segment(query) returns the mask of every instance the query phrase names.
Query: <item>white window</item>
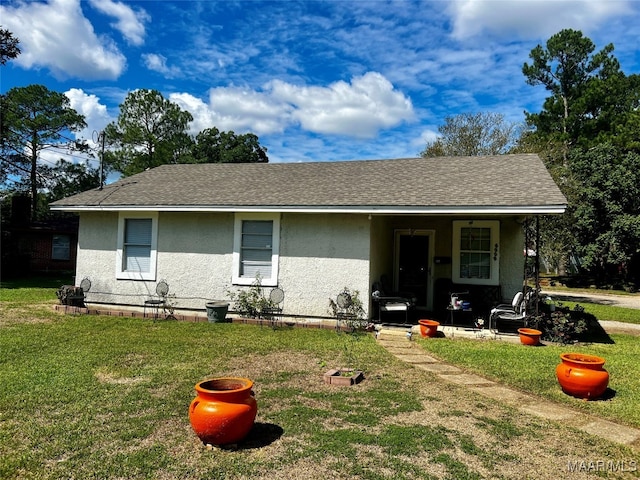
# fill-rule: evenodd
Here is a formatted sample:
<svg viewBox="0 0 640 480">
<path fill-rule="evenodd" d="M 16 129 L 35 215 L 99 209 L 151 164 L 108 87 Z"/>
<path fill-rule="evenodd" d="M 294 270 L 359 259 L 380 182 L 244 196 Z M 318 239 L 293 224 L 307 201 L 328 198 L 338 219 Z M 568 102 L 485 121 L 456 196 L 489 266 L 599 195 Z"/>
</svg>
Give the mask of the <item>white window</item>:
<svg viewBox="0 0 640 480">
<path fill-rule="evenodd" d="M 118 238 L 118 245 L 116 259 L 116 278 L 123 279 L 155 280 L 156 274 L 157 242 L 157 214 L 147 214 L 121 214 L 119 219 Z"/>
<path fill-rule="evenodd" d="M 452 281 L 459 283 L 491 285 L 499 285 L 499 221 L 453 221 Z"/>
<path fill-rule="evenodd" d="M 259 276 L 263 286 L 277 286 L 278 280 L 279 234 L 279 214 L 236 214 L 234 232 L 233 273 L 233 284 L 250 285 Z"/>
<path fill-rule="evenodd" d="M 52 240 L 52 249 L 51 260 L 70 260 L 70 235 L 53 235 Z"/>
</svg>

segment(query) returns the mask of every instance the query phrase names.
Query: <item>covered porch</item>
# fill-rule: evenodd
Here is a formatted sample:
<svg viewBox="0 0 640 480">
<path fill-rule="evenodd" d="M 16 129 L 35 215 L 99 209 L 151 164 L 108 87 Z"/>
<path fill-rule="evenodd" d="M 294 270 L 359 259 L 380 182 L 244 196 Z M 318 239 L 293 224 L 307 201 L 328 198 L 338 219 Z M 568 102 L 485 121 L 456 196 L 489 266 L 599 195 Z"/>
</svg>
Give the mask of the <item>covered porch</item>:
<svg viewBox="0 0 640 480">
<path fill-rule="evenodd" d="M 401 304 L 389 309 L 370 295 L 370 317 L 375 323 L 415 325 L 421 317 L 438 320 L 441 324 L 473 328 L 480 317 L 487 321 L 491 308 L 500 303 L 508 303 L 515 293 L 522 290 L 525 280 L 526 253 L 524 224 L 527 218 L 524 214 L 494 215 L 451 214 L 447 215 L 371 215 L 371 259 L 370 264 L 371 294 L 382 287 L 382 295 L 412 299 L 412 305 L 404 310 Z M 465 308 L 451 309 L 452 296 L 457 298 Z"/>
</svg>

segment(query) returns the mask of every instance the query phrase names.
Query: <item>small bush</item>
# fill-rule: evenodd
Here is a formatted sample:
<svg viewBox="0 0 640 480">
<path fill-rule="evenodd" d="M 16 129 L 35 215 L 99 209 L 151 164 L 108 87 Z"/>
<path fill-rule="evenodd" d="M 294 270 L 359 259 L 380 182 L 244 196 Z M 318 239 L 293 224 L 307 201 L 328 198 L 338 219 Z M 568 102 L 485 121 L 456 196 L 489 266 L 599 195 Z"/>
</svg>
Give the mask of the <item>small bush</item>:
<svg viewBox="0 0 640 480">
<path fill-rule="evenodd" d="M 261 277 L 258 276 L 249 289 L 244 289 L 236 292 L 228 291 L 228 295 L 234 303 L 233 309 L 243 316 L 250 318 L 259 318 L 263 311 L 274 306 L 273 302 L 264 295 L 261 283 Z"/>
<path fill-rule="evenodd" d="M 338 296 L 337 302 L 329 298 L 329 309 L 328 313 L 339 321 L 342 321 L 352 331 L 356 331 L 366 329 L 368 323 L 365 319 L 365 312 L 363 303 L 358 290 L 351 291 L 347 286 Z"/>
<path fill-rule="evenodd" d="M 584 311 L 584 307 L 576 304 L 573 310 L 558 303 L 553 311 L 544 311 L 536 317 L 534 317 L 531 325 L 542 332 L 542 339 L 553 342 L 564 344 L 568 344 L 576 342 L 581 334 L 587 330 L 587 315 Z"/>
</svg>

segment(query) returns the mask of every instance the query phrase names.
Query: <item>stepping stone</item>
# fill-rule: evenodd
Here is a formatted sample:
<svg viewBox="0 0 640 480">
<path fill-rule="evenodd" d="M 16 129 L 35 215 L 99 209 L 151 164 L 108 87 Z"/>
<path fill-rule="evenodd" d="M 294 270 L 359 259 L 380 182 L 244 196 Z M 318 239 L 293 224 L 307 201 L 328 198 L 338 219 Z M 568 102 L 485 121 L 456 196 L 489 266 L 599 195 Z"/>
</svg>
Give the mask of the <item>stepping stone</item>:
<svg viewBox="0 0 640 480">
<path fill-rule="evenodd" d="M 537 401 L 534 403 L 524 405 L 519 408 L 519 410 L 545 419 L 557 421 L 568 420 L 574 420 L 580 416 L 573 410 L 549 402 Z"/>
<path fill-rule="evenodd" d="M 593 435 L 596 435 L 607 439 L 613 442 L 622 443 L 628 445 L 640 440 L 640 430 L 611 422 L 609 421 L 598 419 L 594 421 L 577 427 L 578 429 Z"/>
<path fill-rule="evenodd" d="M 461 373 L 456 375 L 442 375 L 441 377 L 452 383 L 455 383 L 461 385 L 495 385 L 495 382 L 474 374 Z"/>
<path fill-rule="evenodd" d="M 454 366 L 446 364 L 440 363 L 417 363 L 413 364 L 418 368 L 434 373 L 443 374 L 448 374 L 461 373 L 460 369 Z"/>
<path fill-rule="evenodd" d="M 388 350 L 399 349 L 406 350 L 413 349 L 413 345 L 409 342 L 395 342 L 381 341 L 380 343 L 384 348 Z"/>
<path fill-rule="evenodd" d="M 531 403 L 534 399 L 531 397 L 514 390 L 498 385 L 493 386 L 471 386 L 470 388 L 479 393 L 494 399 L 519 406 L 525 403 Z"/>
<path fill-rule="evenodd" d="M 434 358 L 424 354 L 410 354 L 394 354 L 398 359 L 405 362 L 414 364 L 417 363 L 438 363 L 438 360 Z"/>
</svg>

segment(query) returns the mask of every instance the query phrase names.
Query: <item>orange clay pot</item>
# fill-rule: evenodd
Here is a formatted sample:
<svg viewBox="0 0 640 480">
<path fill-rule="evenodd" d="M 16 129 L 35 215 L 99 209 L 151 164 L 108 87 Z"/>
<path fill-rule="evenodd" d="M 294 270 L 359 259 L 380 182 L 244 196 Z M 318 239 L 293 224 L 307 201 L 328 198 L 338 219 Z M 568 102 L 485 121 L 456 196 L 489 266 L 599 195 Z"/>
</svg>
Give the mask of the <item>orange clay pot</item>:
<svg viewBox="0 0 640 480">
<path fill-rule="evenodd" d="M 560 355 L 562 363 L 557 366 L 556 371 L 557 378 L 564 392 L 575 397 L 586 399 L 597 399 L 604 393 L 608 385 L 609 379 L 609 374 L 603 367 L 605 359 L 597 356 L 585 354 L 573 353 L 565 353 Z"/>
<path fill-rule="evenodd" d="M 420 328 L 420 333 L 422 337 L 433 337 L 436 335 L 438 327 L 440 323 L 434 320 L 422 319 L 418 321 Z"/>
<path fill-rule="evenodd" d="M 526 328 L 519 328 L 518 331 L 520 340 L 523 345 L 536 346 L 540 344 L 540 339 L 542 332 L 536 329 Z"/>
<path fill-rule="evenodd" d="M 247 378 L 221 377 L 199 382 L 195 387 L 197 395 L 190 404 L 189 417 L 192 428 L 196 434 L 205 444 L 220 445 L 237 443 L 247 435 L 253 426 L 257 412 L 257 404 L 252 390 L 253 382 Z"/>
</svg>

